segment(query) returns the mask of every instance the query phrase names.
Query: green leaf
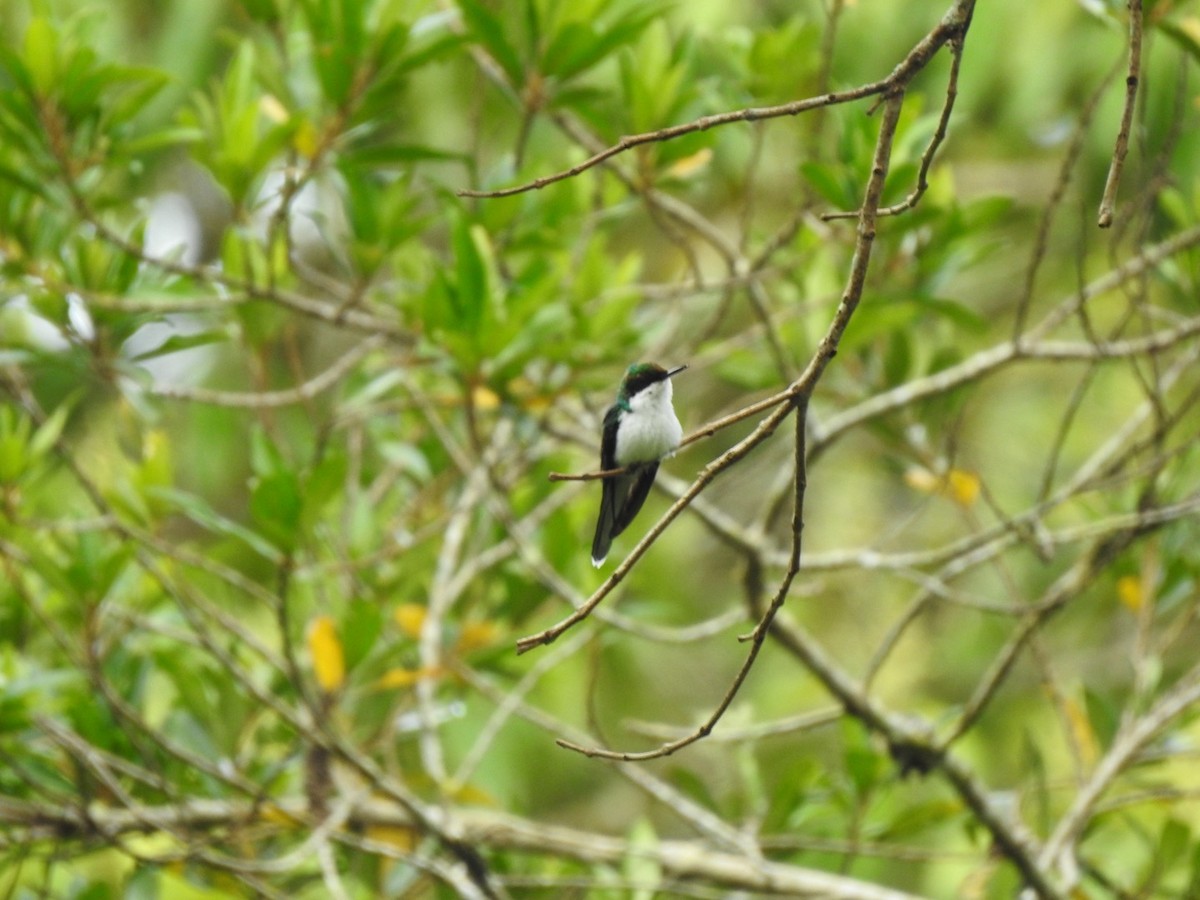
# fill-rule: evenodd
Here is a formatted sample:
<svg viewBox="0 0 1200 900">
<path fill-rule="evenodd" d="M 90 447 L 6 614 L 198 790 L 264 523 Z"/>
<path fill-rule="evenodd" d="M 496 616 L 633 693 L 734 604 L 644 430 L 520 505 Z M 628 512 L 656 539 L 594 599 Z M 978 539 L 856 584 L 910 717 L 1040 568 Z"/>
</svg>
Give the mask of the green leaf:
<svg viewBox="0 0 1200 900">
<path fill-rule="evenodd" d="M 229 336 L 222 328 L 189 334 L 177 334 L 165 335 L 162 341 L 155 346 L 129 357 L 132 362 L 141 362 L 198 347 L 210 345 L 227 341 Z"/>
<path fill-rule="evenodd" d="M 623 874 L 630 883 L 637 886 L 631 895 L 634 900 L 651 900 L 662 881 L 662 870 L 654 852 L 659 844 L 658 836 L 649 820 L 643 817 L 637 820 L 628 834 L 629 853 L 625 857 L 622 864 Z"/>
<path fill-rule="evenodd" d="M 91 602 L 97 602 L 105 597 L 134 553 L 132 545 L 111 543 L 96 532 L 83 532 L 75 536 L 69 548 L 69 561 L 65 571 L 67 579 L 77 596 Z"/>
<path fill-rule="evenodd" d="M 365 659 L 375 645 L 383 626 L 383 615 L 380 607 L 376 604 L 360 600 L 352 600 L 342 621 L 339 630 L 342 640 L 347 671 L 351 671 Z"/>
<path fill-rule="evenodd" d="M 569 22 L 555 34 L 541 59 L 541 69 L 544 74 L 558 77 L 565 80 L 587 67 L 581 62 L 586 59 L 591 49 L 597 42 L 597 35 L 594 28 L 586 23 L 576 22 Z"/>
<path fill-rule="evenodd" d="M 345 154 L 346 161 L 365 167 L 388 168 L 403 168 L 415 162 L 428 161 L 451 162 L 462 162 L 468 159 L 466 154 L 424 145 L 393 143 L 383 143 L 354 147 Z"/>
<path fill-rule="evenodd" d="M 492 291 L 491 263 L 492 255 L 487 235 L 480 226 L 469 223 L 465 217 L 461 217 L 456 221 L 453 236 L 456 276 L 454 297 L 457 302 L 454 310 L 456 330 L 471 336 L 478 336 L 486 319 Z"/>
<path fill-rule="evenodd" d="M 49 200 L 49 195 L 41 182 L 29 177 L 13 168 L 0 163 L 0 179 L 6 180 L 20 188 L 44 200 Z"/>
<path fill-rule="evenodd" d="M 1182 895 L 1186 897 L 1193 897 L 1200 896 L 1200 841 L 1193 846 L 1190 860 L 1188 884 Z"/>
<path fill-rule="evenodd" d="M 169 487 L 148 487 L 147 495 L 214 534 L 230 538 L 248 547 L 256 553 L 273 564 L 281 562 L 282 558 L 277 548 L 256 532 L 218 513 L 202 497 Z"/>
<path fill-rule="evenodd" d="M 964 808 L 961 803 L 950 799 L 933 799 L 905 806 L 898 810 L 874 836 L 876 840 L 894 840 L 911 843 L 915 837 L 925 831 L 939 828 L 960 815 Z"/>
<path fill-rule="evenodd" d="M 852 210 L 858 205 L 853 193 L 853 186 L 846 176 L 845 166 L 811 162 L 805 162 L 800 165 L 800 173 L 819 194 L 834 207 L 839 210 Z"/>
<path fill-rule="evenodd" d="M 198 143 L 205 139 L 205 133 L 195 126 L 174 126 L 153 130 L 123 142 L 120 148 L 125 155 L 133 157 L 144 155 L 169 148 Z"/>
<path fill-rule="evenodd" d="M 30 462 L 28 447 L 31 423 L 28 417 L 19 413 L 13 407 L 0 407 L 0 484 L 14 482 L 23 474 Z"/>
<path fill-rule="evenodd" d="M 582 54 L 564 62 L 564 77 L 572 77 L 591 67 L 623 45 L 635 41 L 649 25 L 663 15 L 669 4 L 648 2 L 641 2 L 603 31 L 598 38 L 589 49 L 584 50 Z"/>
<path fill-rule="evenodd" d="M 1191 841 L 1191 830 L 1187 824 L 1175 818 L 1169 818 L 1163 825 L 1158 843 L 1157 854 L 1157 864 L 1164 869 L 1169 869 L 1182 860 Z"/>
<path fill-rule="evenodd" d="M 485 49 L 504 71 L 511 85 L 518 88 L 525 83 L 525 68 L 516 49 L 509 41 L 504 33 L 504 28 L 499 18 L 480 0 L 458 0 L 458 6 L 470 36 Z"/>
<path fill-rule="evenodd" d="M 716 812 L 720 812 L 720 808 L 707 783 L 692 770 L 677 766 L 670 769 L 669 778 L 670 782 L 691 799 L 703 807 Z"/>
<path fill-rule="evenodd" d="M 873 792 L 886 770 L 882 756 L 871 746 L 869 736 L 864 727 L 855 721 L 844 718 L 842 722 L 843 746 L 843 762 L 857 797 L 862 798 Z"/>
<path fill-rule="evenodd" d="M 298 478 L 294 472 L 280 471 L 274 474 L 255 478 L 251 484 L 250 507 L 251 514 L 262 527 L 267 537 L 282 550 L 289 552 L 295 547 L 299 537 L 300 517 L 304 507 Z"/>
<path fill-rule="evenodd" d="M 1101 747 L 1110 745 L 1115 736 L 1120 723 L 1120 713 L 1110 699 L 1099 694 L 1092 690 L 1085 688 L 1084 693 L 1084 699 L 1089 721 Z"/>
<path fill-rule="evenodd" d="M 29 74 L 34 88 L 42 95 L 49 95 L 59 80 L 59 36 L 47 19 L 40 17 L 36 17 L 30 21 L 26 31 L 24 45 L 24 68 Z"/>
<path fill-rule="evenodd" d="M 78 395 L 60 401 L 35 432 L 29 444 L 29 453 L 32 460 L 36 460 L 46 455 L 59 439 L 65 426 Z"/>
<path fill-rule="evenodd" d="M 315 525 L 317 519 L 324 510 L 327 503 L 341 492 L 345 485 L 348 462 L 345 454 L 339 451 L 333 451 L 325 454 L 305 480 L 305 486 L 303 494 L 304 512 L 303 523 L 307 526 Z"/>
<path fill-rule="evenodd" d="M 1186 19 L 1181 23 L 1165 17 L 1158 18 L 1155 26 L 1192 57 L 1195 62 L 1200 62 L 1200 20 L 1193 16 Z"/>
<path fill-rule="evenodd" d="M 716 366 L 716 373 L 725 381 L 744 390 L 761 390 L 777 384 L 779 379 L 779 373 L 771 360 L 770 355 L 757 350 L 739 349 L 725 355 Z"/>
<path fill-rule="evenodd" d="M 912 370 L 913 354 L 911 341 L 908 334 L 901 330 L 896 330 L 889 335 L 883 361 L 885 383 L 890 386 L 901 384 L 907 379 Z"/>
<path fill-rule="evenodd" d="M 646 2 L 634 6 L 610 24 L 577 20 L 567 22 L 553 34 L 540 61 L 542 73 L 565 82 L 583 73 L 613 54 L 621 47 L 636 40 L 650 23 L 662 15 L 665 4 Z"/>
<path fill-rule="evenodd" d="M 341 107 L 346 103 L 355 84 L 357 73 L 365 62 L 366 34 L 363 19 L 366 7 L 360 0 L 302 0 L 301 7 L 305 13 L 313 43 L 311 59 L 325 98 L 333 107 Z"/>
</svg>

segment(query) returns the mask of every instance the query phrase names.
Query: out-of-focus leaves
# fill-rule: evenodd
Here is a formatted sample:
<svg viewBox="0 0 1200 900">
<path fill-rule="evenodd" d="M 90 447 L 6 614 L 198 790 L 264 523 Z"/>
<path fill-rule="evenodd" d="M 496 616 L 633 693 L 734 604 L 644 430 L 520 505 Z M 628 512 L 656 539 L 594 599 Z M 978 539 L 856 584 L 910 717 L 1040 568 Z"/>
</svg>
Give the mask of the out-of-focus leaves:
<svg viewBox="0 0 1200 900">
<path fill-rule="evenodd" d="M 843 760 L 846 772 L 854 789 L 856 797 L 864 798 L 873 792 L 887 771 L 884 758 L 875 750 L 863 728 L 856 720 L 846 719 L 842 723 L 843 751 Z"/>
<path fill-rule="evenodd" d="M 73 398 L 67 398 L 55 408 L 37 428 L 33 429 L 31 420 L 13 407 L 0 407 L 0 484 L 15 482 L 44 462 L 61 436 L 74 404 Z"/>
<path fill-rule="evenodd" d="M 172 488 L 152 488 L 149 493 L 168 508 L 182 515 L 217 536 L 231 538 L 247 546 L 268 561 L 277 562 L 282 558 L 278 548 L 255 531 L 217 512 L 202 497 Z"/>
<path fill-rule="evenodd" d="M 683 766 L 674 766 L 670 771 L 669 778 L 672 784 L 692 800 L 704 808 L 716 812 L 720 811 L 718 804 L 707 782 L 690 769 Z"/>
<path fill-rule="evenodd" d="M 294 472 L 278 471 L 256 478 L 251 486 L 250 503 L 251 513 L 265 535 L 278 547 L 286 553 L 294 548 L 299 537 L 297 528 L 303 505 L 299 480 Z"/>
<path fill-rule="evenodd" d="M 755 29 L 744 38 L 749 42 L 744 65 L 747 87 L 752 97 L 761 98 L 760 103 L 780 103 L 792 100 L 805 91 L 796 89 L 816 72 L 820 57 L 818 44 L 821 34 L 813 21 L 797 17 L 770 29 Z"/>
<path fill-rule="evenodd" d="M 511 85 L 518 88 L 523 85 L 525 77 L 525 65 L 516 48 L 506 35 L 501 19 L 481 0 L 460 0 L 457 4 L 471 39 L 481 45 L 503 70 Z"/>
<path fill-rule="evenodd" d="M 216 811 L 252 796 L 256 813 L 213 832 L 218 850 L 245 858 L 296 861 L 294 872 L 258 871 L 274 892 L 321 883 L 317 862 L 299 853 L 318 811 L 290 813 L 321 753 L 294 664 L 338 704 L 325 721 L 397 783 L 366 786 L 339 763 L 338 788 L 410 787 L 435 804 L 489 802 L 535 820 L 551 806 L 626 818 L 631 858 L 607 866 L 479 850 L 503 877 L 583 880 L 615 897 L 668 886 L 646 854 L 658 841 L 637 803 L 524 719 L 588 720 L 616 744 L 625 716 L 696 722 L 742 655 L 724 638 L 686 645 L 666 667 L 624 629 L 593 621 L 605 641 L 569 657 L 515 656 L 509 635 L 566 611 L 560 579 L 594 585 L 586 554 L 601 486 L 547 484 L 547 473 L 595 466 L 598 421 L 623 368 L 638 358 L 693 363 L 695 379 L 675 386 L 681 419 L 699 424 L 779 387 L 802 371 L 843 295 L 855 224 L 817 217 L 860 205 L 880 124 L 868 101 L 717 129 L 623 152 L 588 174 L 505 200 L 457 199 L 455 190 L 560 172 L 624 134 L 849 87 L 881 76 L 928 10 L 843 7 L 837 25 L 803 10 L 665 5 L 624 0 L 468 0 L 448 6 L 344 0 L 246 0 L 222 13 L 222 33 L 165 38 L 177 0 L 135 24 L 124 7 L 53 17 L 21 0 L 13 21 L 33 24 L 0 37 L 0 724 L 4 739 L 0 794 L 94 810 L 199 802 Z M 938 553 L 971 531 L 1001 555 L 969 571 L 944 563 L 802 571 L 788 613 L 882 706 L 945 727 L 1020 620 L 990 608 L 1006 599 L 1032 602 L 1069 567 L 1103 512 L 1115 523 L 1147 498 L 1189 504 L 1196 492 L 1190 374 L 1168 346 L 1152 362 L 1019 360 L 947 390 L 930 377 L 1010 337 L 1034 231 L 1082 97 L 1125 43 L 1124 7 L 1113 2 L 1073 54 L 1036 53 L 1061 32 L 1023 14 L 1021 42 L 967 40 L 959 107 L 918 206 L 879 221 L 863 300 L 814 397 L 806 540 L 818 561 Z M 1162 564 L 1126 552 L 1089 592 L 1037 627 L 1038 656 L 1019 655 L 990 705 L 954 748 L 996 805 L 1046 835 L 1116 731 L 1186 672 L 1196 592 L 1197 526 L 1154 521 Z M 879 736 L 853 724 L 838 732 L 780 731 L 738 747 L 704 743 L 672 759 L 674 788 L 726 822 L 761 835 L 774 860 L 930 892 L 1013 897 L 1022 885 L 973 811 L 938 778 L 901 780 Z M 1121 198 L 1130 220 L 1117 245 L 1075 227 L 1111 156 L 1111 134 L 1087 133 L 1036 276 L 1028 321 L 1144 249 L 1195 224 L 1194 109 L 1173 99 L 1151 54 L 1139 124 L 1146 171 L 1127 166 Z M 1133 803 L 1188 739 L 1186 718 L 1166 724 L 1145 764 L 1121 775 L 1085 832 L 1080 857 L 1124 890 L 1186 895 L 1194 837 L 1169 796 Z M 627 616 L 700 623 L 746 592 L 722 564 L 721 519 L 683 515 L 629 578 Z M 1198 250 L 1174 253 L 1108 294 L 1090 294 L 1047 340 L 1136 339 L 1194 314 Z M 787 453 L 765 448 L 703 496 L 767 551 L 787 536 Z M 188 824 L 188 871 L 149 866 L 105 888 L 71 857 L 87 843 L 57 842 L 49 892 L 246 891 L 206 864 L 203 823 Z M 739 726 L 829 701 L 818 679 L 800 677 L 786 646 L 766 644 L 726 726 Z M 884 202 L 911 192 L 944 95 L 945 54 L 907 92 Z M 1115 433 L 1125 411 L 1148 401 L 1165 433 L 1102 469 L 1079 502 L 1055 509 L 1051 500 Z M 427 875 L 351 841 L 332 850 L 350 896 L 412 893 Z M 186 263 L 153 258 L 162 189 L 184 192 L 197 220 Z M 1180 4 L 1146 4 L 1148 28 L 1167 18 L 1168 63 L 1197 57 Z M 684 479 L 753 426 L 753 419 L 663 466 Z M 887 393 L 870 422 L 825 443 L 822 425 Z M 368 823 L 359 831 L 405 853 L 437 842 Z M 342 371 L 338 354 L 381 323 L 381 348 Z M 121 835 L 133 853 L 180 853 L 173 836 Z M 62 748 L 46 726 L 58 719 L 95 747 L 89 758 Z M 247 398 L 227 409 L 218 393 L 153 391 L 157 383 L 209 387 Z M 203 331 L 152 330 L 181 309 Z M 445 749 L 445 780 L 422 771 L 435 744 Z M 441 661 L 423 660 L 422 635 L 436 623 Z M 878 671 L 871 651 L 886 633 L 900 638 Z M 1060 433 L 1061 409 L 1078 386 L 1078 410 Z M 1070 686 L 1048 699 L 1043 672 Z M 321 389 L 281 402 L 299 381 Z M 1152 397 L 1167 372 L 1180 383 Z"/>
<path fill-rule="evenodd" d="M 876 305 L 869 316 L 853 320 L 844 335 L 841 347 L 845 351 L 860 349 L 924 319 L 945 319 L 957 327 L 980 333 L 986 326 L 984 321 L 975 313 L 958 301 L 918 294 L 901 296 L 878 296 L 873 299 Z"/>
<path fill-rule="evenodd" d="M 1162 883 L 1173 875 L 1175 869 L 1184 863 L 1184 858 L 1192 841 L 1192 831 L 1188 824 L 1175 818 L 1168 818 L 1162 825 L 1139 879 L 1138 892 L 1145 896 L 1153 896 L 1166 886 Z"/>
<path fill-rule="evenodd" d="M 656 894 L 663 877 L 661 866 L 653 852 L 658 847 L 658 836 L 649 820 L 643 818 L 634 824 L 628 836 L 631 851 L 624 859 L 622 865 L 623 874 L 629 883 L 637 886 L 631 895 L 638 900 L 649 900 Z"/>
<path fill-rule="evenodd" d="M 688 79 L 687 59 L 691 48 L 686 40 L 673 38 L 661 21 L 644 30 L 635 46 L 623 48 L 618 55 L 626 120 L 623 130 L 629 133 L 645 132 L 676 123 L 685 107 L 695 96 L 696 84 Z M 662 151 L 667 154 L 672 153 L 668 144 Z"/>
<path fill-rule="evenodd" d="M 1160 18 L 1154 23 L 1157 30 L 1161 31 L 1197 61 L 1200 62 L 1200 17 L 1194 16 L 1186 16 L 1180 19 Z"/>
<path fill-rule="evenodd" d="M 154 346 L 138 352 L 129 358 L 134 362 L 140 362 L 168 355 L 197 347 L 207 346 L 228 340 L 228 334 L 222 329 L 216 329 L 184 334 L 164 334 L 162 340 Z"/>
<path fill-rule="evenodd" d="M 401 668 L 393 668 L 383 674 L 376 683 L 376 687 L 382 690 L 393 690 L 409 688 L 422 681 L 440 677 L 442 673 L 441 668 L 426 668 L 420 667 L 415 669 Z"/>
<path fill-rule="evenodd" d="M 762 390 L 777 383 L 778 371 L 768 355 L 750 350 L 737 350 L 721 360 L 716 369 L 720 377 L 731 384 L 746 390 Z"/>
<path fill-rule="evenodd" d="M 21 153 L 27 170 L 59 175 L 46 161 L 47 151 L 68 155 L 77 176 L 105 161 L 131 161 L 150 147 L 167 147 L 191 136 L 171 131 L 140 132 L 135 122 L 167 82 L 167 77 L 157 69 L 103 62 L 72 21 L 61 23 L 36 15 L 29 22 L 19 51 L 6 45 L 0 53 L 0 77 L 7 77 L 19 90 L 0 94 L 0 134 L 9 137 L 9 146 Z M 6 167 L 10 180 L 18 181 L 13 167 Z"/>
<path fill-rule="evenodd" d="M 398 606 L 394 611 L 393 616 L 402 633 L 410 638 L 419 639 L 427 611 L 425 607 L 415 603 L 406 603 Z"/>
<path fill-rule="evenodd" d="M 1142 588 L 1142 577 L 1135 575 L 1124 575 L 1117 580 L 1117 596 L 1120 602 L 1131 612 L 1138 613 L 1145 603 L 1145 599 Z"/>
<path fill-rule="evenodd" d="M 346 668 L 351 671 L 360 664 L 374 648 L 383 628 L 383 613 L 375 604 L 361 600 L 355 600 L 350 602 L 343 618 L 341 632 Z"/>
<path fill-rule="evenodd" d="M 565 81 L 576 77 L 610 56 L 619 48 L 634 41 L 665 10 L 665 4 L 654 2 L 637 3 L 616 14 L 612 21 L 567 21 L 550 38 L 540 61 L 542 73 Z"/>
<path fill-rule="evenodd" d="M 855 209 L 859 199 L 860 187 L 851 177 L 846 167 L 839 164 L 828 164 L 810 161 L 802 163 L 799 168 L 804 178 L 836 211 L 850 211 Z"/>
<path fill-rule="evenodd" d="M 1085 688 L 1084 697 L 1088 720 L 1096 739 L 1101 747 L 1106 747 L 1110 745 L 1116 734 L 1120 723 L 1118 711 L 1110 699 L 1093 690 Z"/>
<path fill-rule="evenodd" d="M 914 489 L 929 494 L 943 494 L 964 508 L 970 508 L 977 501 L 982 486 L 978 475 L 970 471 L 953 467 L 941 474 L 936 474 L 921 466 L 915 466 L 906 470 L 904 476 L 905 482 Z"/>
<path fill-rule="evenodd" d="M 207 139 L 195 145 L 196 158 L 208 167 L 216 181 L 228 194 L 235 207 L 240 209 L 249 205 L 269 166 L 283 150 L 300 120 L 286 115 L 273 119 L 267 114 L 271 107 L 256 86 L 255 69 L 257 59 L 253 43 L 241 42 L 222 80 L 206 95 L 197 96 L 191 109 L 181 115 L 183 128 L 199 130 Z"/>
</svg>

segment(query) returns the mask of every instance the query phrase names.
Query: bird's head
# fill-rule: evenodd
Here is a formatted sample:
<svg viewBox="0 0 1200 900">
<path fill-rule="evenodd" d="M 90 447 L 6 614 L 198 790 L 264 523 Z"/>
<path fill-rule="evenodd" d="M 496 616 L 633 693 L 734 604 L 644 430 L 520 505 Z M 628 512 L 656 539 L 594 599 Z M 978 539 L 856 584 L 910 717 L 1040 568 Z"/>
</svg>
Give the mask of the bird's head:
<svg viewBox="0 0 1200 900">
<path fill-rule="evenodd" d="M 667 369 L 655 363 L 641 362 L 629 366 L 622 380 L 619 395 L 620 399 L 627 402 L 634 396 L 653 385 L 666 381 L 688 367 L 683 365 Z"/>
</svg>

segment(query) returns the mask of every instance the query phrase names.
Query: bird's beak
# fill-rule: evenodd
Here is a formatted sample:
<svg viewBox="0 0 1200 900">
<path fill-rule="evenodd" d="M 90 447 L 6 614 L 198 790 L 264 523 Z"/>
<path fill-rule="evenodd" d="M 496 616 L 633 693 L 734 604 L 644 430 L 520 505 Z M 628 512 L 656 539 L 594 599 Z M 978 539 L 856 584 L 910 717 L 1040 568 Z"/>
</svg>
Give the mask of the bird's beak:
<svg viewBox="0 0 1200 900">
<path fill-rule="evenodd" d="M 667 373 L 666 377 L 670 378 L 688 368 L 687 364 L 681 365 L 669 370 Z"/>
</svg>

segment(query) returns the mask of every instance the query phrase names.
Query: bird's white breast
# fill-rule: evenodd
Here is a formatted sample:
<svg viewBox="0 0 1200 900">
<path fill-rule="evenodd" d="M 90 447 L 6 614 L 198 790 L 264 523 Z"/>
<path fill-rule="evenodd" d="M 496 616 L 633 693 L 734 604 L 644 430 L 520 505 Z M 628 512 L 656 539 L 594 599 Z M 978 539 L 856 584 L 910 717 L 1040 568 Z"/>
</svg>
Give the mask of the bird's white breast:
<svg viewBox="0 0 1200 900">
<path fill-rule="evenodd" d="M 682 428 L 673 409 L 671 383 L 669 379 L 651 385 L 629 398 L 629 410 L 622 418 L 617 433 L 616 460 L 618 465 L 623 466 L 638 462 L 648 462 L 658 460 L 670 455 L 677 449 L 682 437 Z"/>
</svg>

